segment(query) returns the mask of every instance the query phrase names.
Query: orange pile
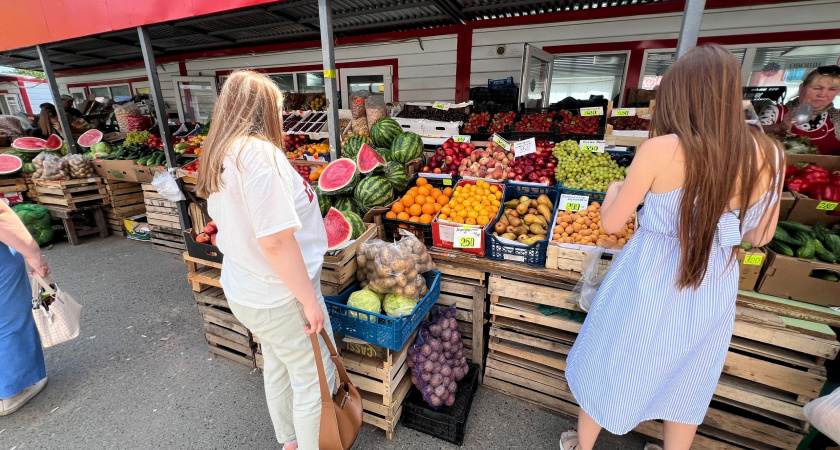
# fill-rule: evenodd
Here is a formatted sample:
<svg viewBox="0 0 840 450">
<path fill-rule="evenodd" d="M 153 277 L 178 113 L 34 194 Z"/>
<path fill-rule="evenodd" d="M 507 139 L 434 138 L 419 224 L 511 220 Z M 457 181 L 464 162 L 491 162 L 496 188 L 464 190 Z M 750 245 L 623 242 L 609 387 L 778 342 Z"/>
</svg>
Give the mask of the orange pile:
<svg viewBox="0 0 840 450">
<path fill-rule="evenodd" d="M 468 184 L 456 187 L 453 196 L 446 206 L 442 207 L 439 219 L 462 224 L 483 226 L 489 224 L 496 216 L 501 206 L 502 192 L 497 185 L 493 185 L 483 180 L 477 180 L 474 185 Z"/>
<path fill-rule="evenodd" d="M 442 191 L 429 185 L 427 179 L 421 177 L 417 179 L 416 186 L 411 188 L 402 198 L 393 204 L 390 211 L 386 213 L 386 218 L 426 224 L 430 223 L 436 214 L 449 203 L 452 192 L 452 188 L 446 188 Z"/>
<path fill-rule="evenodd" d="M 315 171 L 310 172 L 309 179 L 310 182 L 314 182 L 318 180 L 326 167 L 326 165 L 319 165 Z"/>
</svg>

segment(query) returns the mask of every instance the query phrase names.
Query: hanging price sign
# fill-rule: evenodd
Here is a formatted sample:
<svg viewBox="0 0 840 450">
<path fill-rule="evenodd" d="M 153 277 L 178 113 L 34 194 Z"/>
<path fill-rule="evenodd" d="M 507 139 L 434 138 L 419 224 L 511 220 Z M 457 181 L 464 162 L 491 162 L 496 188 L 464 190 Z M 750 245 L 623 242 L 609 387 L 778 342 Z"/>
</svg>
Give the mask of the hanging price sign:
<svg viewBox="0 0 840 450">
<path fill-rule="evenodd" d="M 529 154 L 536 153 L 536 147 L 535 138 L 531 138 L 526 140 L 516 142 L 513 144 L 515 159 Z"/>
<path fill-rule="evenodd" d="M 636 116 L 636 109 L 634 108 L 619 108 L 617 109 L 613 109 L 612 112 L 612 116 L 615 117 L 627 117 Z"/>
<path fill-rule="evenodd" d="M 559 204 L 562 210 L 569 211 L 579 211 L 588 207 L 589 197 L 587 196 L 564 194 L 562 194 L 560 198 Z"/>
<path fill-rule="evenodd" d="M 433 104 L 433 108 L 435 109 L 442 110 L 448 110 L 450 106 L 450 103 L 436 102 Z"/>
<path fill-rule="evenodd" d="M 585 117 L 588 116 L 600 116 L 604 115 L 603 107 L 592 107 L 590 108 L 581 108 L 580 111 L 580 115 Z"/>
<path fill-rule="evenodd" d="M 491 137 L 491 141 L 497 144 L 501 147 L 506 151 L 510 151 L 511 146 L 510 142 L 509 142 L 501 137 L 494 133 Z"/>
<path fill-rule="evenodd" d="M 599 153 L 604 153 L 606 145 L 605 141 L 601 140 L 580 140 L 580 146 L 581 150 Z"/>
<path fill-rule="evenodd" d="M 456 136 L 452 136 L 454 142 L 457 143 L 469 143 L 471 138 L 471 136 L 467 135 L 454 135 Z"/>
<path fill-rule="evenodd" d="M 746 255 L 744 259 L 744 265 L 754 265 L 759 266 L 762 264 L 764 257 L 763 255 L 756 254 L 754 255 Z"/>
<path fill-rule="evenodd" d="M 475 228 L 467 225 L 465 226 L 456 228 L 454 231 L 454 236 L 453 247 L 458 248 L 468 248 L 473 249 L 481 247 L 481 227 Z"/>
</svg>

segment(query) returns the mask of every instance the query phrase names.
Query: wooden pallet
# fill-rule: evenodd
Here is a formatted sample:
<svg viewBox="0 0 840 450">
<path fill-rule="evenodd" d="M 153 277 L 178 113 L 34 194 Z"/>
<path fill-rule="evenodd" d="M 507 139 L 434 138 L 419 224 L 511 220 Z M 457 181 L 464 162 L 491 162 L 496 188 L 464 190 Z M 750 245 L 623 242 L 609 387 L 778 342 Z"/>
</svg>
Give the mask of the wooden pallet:
<svg viewBox="0 0 840 450">
<path fill-rule="evenodd" d="M 249 330 L 239 322 L 230 310 L 228 303 L 221 288 L 211 287 L 199 292 L 194 292 L 194 298 L 197 303 L 197 307 L 204 321 L 205 336 L 211 353 L 243 364 L 249 367 L 255 367 L 255 359 L 256 345 Z"/>
<path fill-rule="evenodd" d="M 44 205 L 52 205 L 63 206 L 72 211 L 76 210 L 82 207 L 96 204 L 103 205 L 107 204 L 108 200 L 107 190 L 105 186 L 101 184 L 101 178 L 88 178 L 77 180 L 45 181 L 39 180 L 35 180 L 35 190 L 38 196 L 38 202 Z"/>
<path fill-rule="evenodd" d="M 182 251 L 181 255 L 188 267 L 188 280 L 195 292 L 201 292 L 210 287 L 221 288 L 220 278 L 222 265 L 214 262 L 192 257 L 187 253 Z"/>
<path fill-rule="evenodd" d="M 38 194 L 36 190 L 35 191 L 36 186 L 34 182 L 31 177 L 32 173 L 27 173 L 25 179 L 24 179 L 26 187 L 24 194 L 25 198 L 30 201 L 37 202 Z"/>
<path fill-rule="evenodd" d="M 588 252 L 572 248 L 557 246 L 559 245 L 550 244 L 547 249 L 546 262 L 546 268 L 553 269 L 567 270 L 579 273 L 581 273 L 582 263 Z M 603 254 L 599 263 L 599 272 L 604 273 L 608 271 L 612 264 L 613 256 L 608 254 Z"/>
<path fill-rule="evenodd" d="M 6 193 L 17 192 L 23 192 L 27 190 L 27 186 L 26 182 L 24 178 L 12 178 L 8 179 L 0 179 L 0 194 Z"/>
<path fill-rule="evenodd" d="M 152 245 L 155 250 L 163 251 L 169 253 L 181 255 L 186 249 L 186 245 L 180 229 L 156 226 L 150 224 L 151 233 L 150 233 Z"/>
</svg>

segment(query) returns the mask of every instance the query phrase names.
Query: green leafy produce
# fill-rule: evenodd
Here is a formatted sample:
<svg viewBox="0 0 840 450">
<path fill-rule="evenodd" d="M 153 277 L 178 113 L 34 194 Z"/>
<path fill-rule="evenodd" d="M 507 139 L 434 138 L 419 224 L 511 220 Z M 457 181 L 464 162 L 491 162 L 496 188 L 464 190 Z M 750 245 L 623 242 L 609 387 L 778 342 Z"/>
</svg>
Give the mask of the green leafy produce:
<svg viewBox="0 0 840 450">
<path fill-rule="evenodd" d="M 380 314 L 382 309 L 382 302 L 379 295 L 367 288 L 365 288 L 351 294 L 348 300 L 347 305 L 351 307 L 378 314 Z M 359 318 L 358 313 L 349 310 L 350 317 Z M 369 320 L 376 323 L 377 319 L 373 316 L 369 316 Z"/>
<path fill-rule="evenodd" d="M 408 297 L 391 293 L 386 295 L 383 303 L 383 307 L 387 315 L 391 317 L 398 317 L 411 314 L 417 306 L 417 302 L 413 299 Z"/>
<path fill-rule="evenodd" d="M 611 182 L 624 180 L 626 173 L 626 169 L 619 166 L 608 153 L 600 153 L 581 150 L 577 142 L 572 140 L 568 140 L 563 142 L 556 144 L 553 150 L 553 154 L 558 160 L 555 172 L 555 179 L 566 188 L 605 192 Z"/>
<path fill-rule="evenodd" d="M 54 237 L 54 233 L 51 227 L 51 217 L 46 207 L 36 204 L 19 204 L 12 208 L 24 224 L 37 243 L 42 246 L 50 243 Z"/>
<path fill-rule="evenodd" d="M 93 145 L 90 149 L 93 153 L 102 155 L 103 154 L 107 154 L 111 153 L 112 149 L 111 145 L 106 142 L 100 142 Z"/>
</svg>

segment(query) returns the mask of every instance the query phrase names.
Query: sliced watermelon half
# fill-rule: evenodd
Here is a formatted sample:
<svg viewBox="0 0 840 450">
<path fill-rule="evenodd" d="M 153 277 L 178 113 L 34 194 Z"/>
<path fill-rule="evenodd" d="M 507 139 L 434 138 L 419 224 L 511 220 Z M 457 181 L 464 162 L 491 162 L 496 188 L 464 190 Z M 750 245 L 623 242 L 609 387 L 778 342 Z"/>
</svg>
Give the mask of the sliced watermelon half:
<svg viewBox="0 0 840 450">
<path fill-rule="evenodd" d="M 27 152 L 40 152 L 46 148 L 47 141 L 39 138 L 31 137 L 23 137 L 17 139 L 13 141 L 12 146 L 16 149 L 20 151 Z"/>
<path fill-rule="evenodd" d="M 340 158 L 330 163 L 324 170 L 319 178 L 318 183 L 321 190 L 325 195 L 341 195 L 352 192 L 359 178 L 359 173 L 357 165 L 352 159 L 346 158 Z"/>
<path fill-rule="evenodd" d="M 368 174 L 378 170 L 384 169 L 387 164 L 387 160 L 373 148 L 367 144 L 363 144 L 357 156 L 357 164 L 359 169 L 362 174 Z"/>
<path fill-rule="evenodd" d="M 45 143 L 45 148 L 49 150 L 60 150 L 63 144 L 63 140 L 58 136 L 52 133 Z"/>
<path fill-rule="evenodd" d="M 91 147 L 101 141 L 103 137 L 103 133 L 101 131 L 94 129 L 87 131 L 78 138 L 77 142 L 80 146 L 87 147 Z"/>
<path fill-rule="evenodd" d="M 19 171 L 23 168 L 23 163 L 22 159 L 16 156 L 6 153 L 8 154 L 0 154 L 0 175 L 8 175 L 13 174 Z"/>
<path fill-rule="evenodd" d="M 334 208 L 330 208 L 324 219 L 324 224 L 326 231 L 328 243 L 328 250 L 333 250 L 340 247 L 352 238 L 353 230 L 353 226 L 340 211 Z"/>
</svg>

